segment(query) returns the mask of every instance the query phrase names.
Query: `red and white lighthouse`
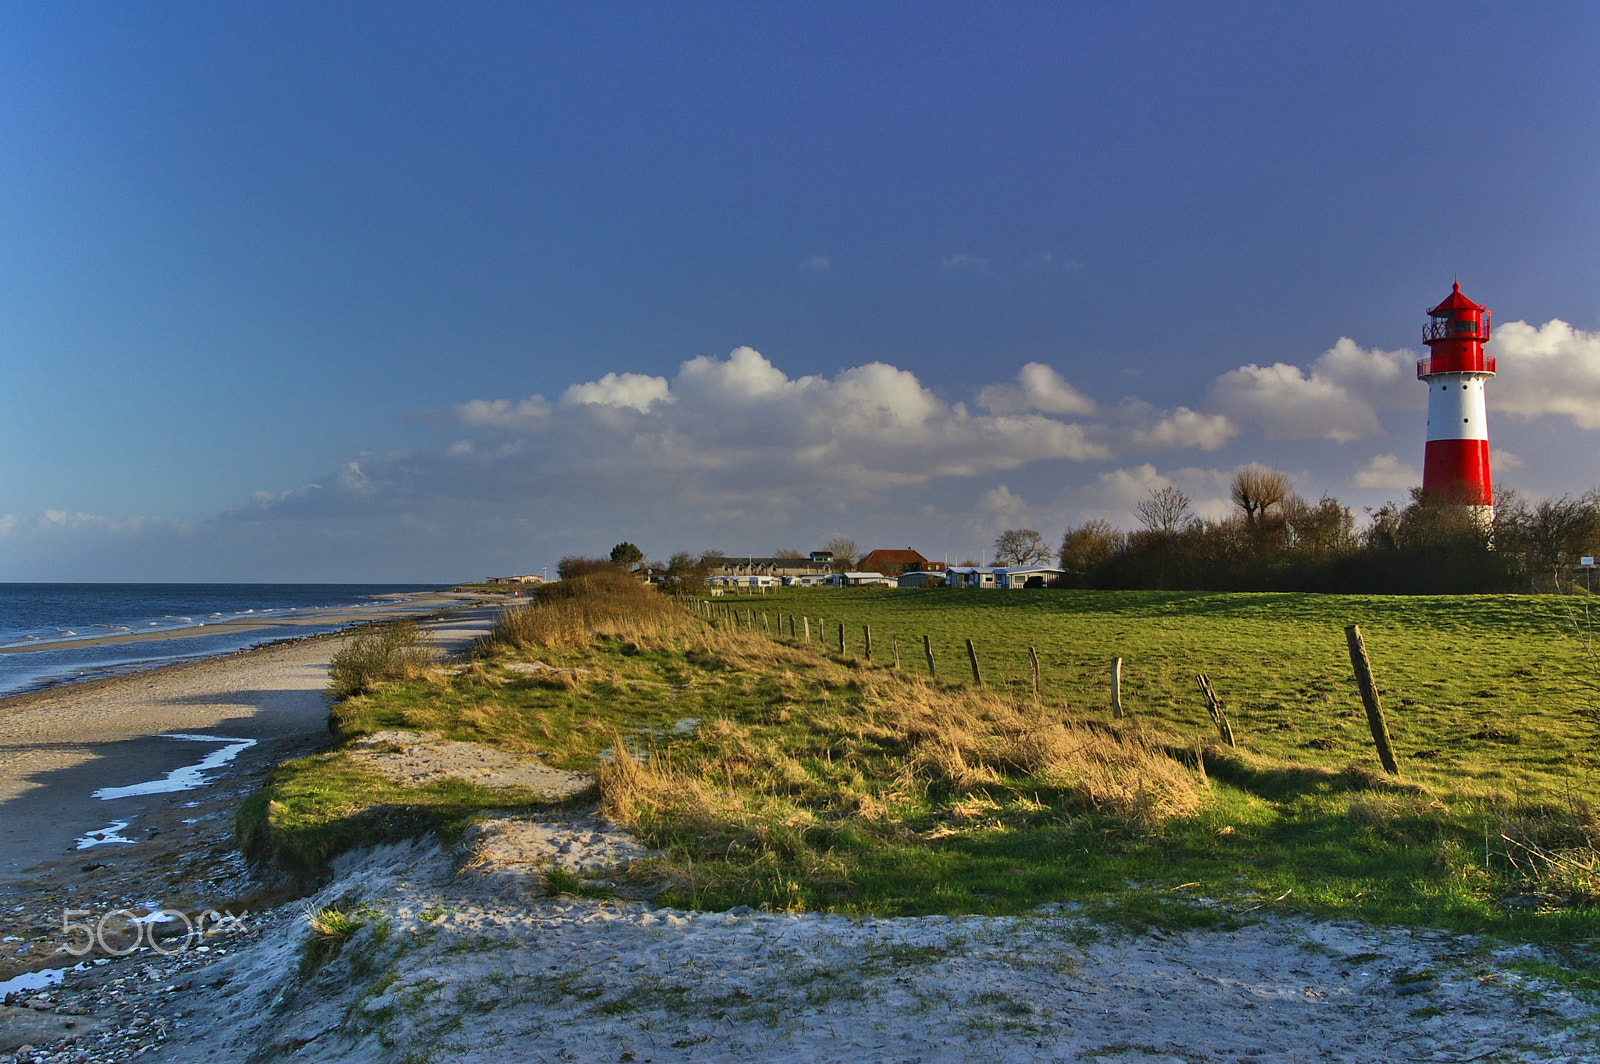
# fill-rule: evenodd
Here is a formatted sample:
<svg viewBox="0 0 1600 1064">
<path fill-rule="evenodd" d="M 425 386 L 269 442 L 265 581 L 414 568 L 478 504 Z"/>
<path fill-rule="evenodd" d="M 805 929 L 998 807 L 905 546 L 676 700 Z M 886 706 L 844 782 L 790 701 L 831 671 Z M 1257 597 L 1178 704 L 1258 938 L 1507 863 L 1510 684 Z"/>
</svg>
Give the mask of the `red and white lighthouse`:
<svg viewBox="0 0 1600 1064">
<path fill-rule="evenodd" d="M 1429 396 L 1423 491 L 1441 500 L 1479 507 L 1482 518 L 1491 519 L 1493 502 L 1486 415 L 1485 382 L 1495 375 L 1495 360 L 1482 352 L 1490 333 L 1490 310 L 1463 296 L 1458 282 L 1447 299 L 1428 311 L 1431 319 L 1422 336 L 1431 353 L 1417 363 L 1417 377 L 1429 384 Z"/>
</svg>

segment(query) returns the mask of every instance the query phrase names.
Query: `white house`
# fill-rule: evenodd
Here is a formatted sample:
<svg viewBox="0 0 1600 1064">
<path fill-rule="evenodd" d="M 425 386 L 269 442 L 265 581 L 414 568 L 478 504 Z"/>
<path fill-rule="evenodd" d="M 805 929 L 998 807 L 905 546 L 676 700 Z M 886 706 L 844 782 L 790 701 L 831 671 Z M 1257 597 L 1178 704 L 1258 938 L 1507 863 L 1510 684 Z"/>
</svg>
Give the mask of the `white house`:
<svg viewBox="0 0 1600 1064">
<path fill-rule="evenodd" d="M 952 566 L 945 571 L 946 586 L 953 588 L 993 589 L 997 586 L 996 577 L 997 567 L 977 566 Z"/>
<path fill-rule="evenodd" d="M 825 582 L 826 586 L 836 587 L 895 586 L 894 582 L 881 573 L 871 572 L 845 572 L 833 574 L 827 577 Z"/>
<path fill-rule="evenodd" d="M 1045 566 L 1031 565 L 1008 567 L 996 570 L 996 587 L 1002 589 L 1044 588 L 1051 581 L 1063 575 L 1065 570 Z"/>
</svg>

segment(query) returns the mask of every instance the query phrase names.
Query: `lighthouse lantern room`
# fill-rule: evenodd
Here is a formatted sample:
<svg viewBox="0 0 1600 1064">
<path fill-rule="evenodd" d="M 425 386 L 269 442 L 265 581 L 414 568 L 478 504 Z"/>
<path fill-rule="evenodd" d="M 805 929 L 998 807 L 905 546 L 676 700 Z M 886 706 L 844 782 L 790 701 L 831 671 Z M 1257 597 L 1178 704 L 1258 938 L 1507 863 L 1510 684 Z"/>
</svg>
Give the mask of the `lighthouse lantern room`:
<svg viewBox="0 0 1600 1064">
<path fill-rule="evenodd" d="M 1443 501 L 1479 507 L 1482 519 L 1491 520 L 1493 500 L 1485 403 L 1485 382 L 1495 375 L 1495 360 L 1482 351 L 1490 333 L 1490 310 L 1463 296 L 1458 282 L 1447 299 L 1428 311 L 1431 319 L 1422 336 L 1431 353 L 1417 363 L 1417 377 L 1429 385 L 1428 418 L 1422 491 Z"/>
</svg>

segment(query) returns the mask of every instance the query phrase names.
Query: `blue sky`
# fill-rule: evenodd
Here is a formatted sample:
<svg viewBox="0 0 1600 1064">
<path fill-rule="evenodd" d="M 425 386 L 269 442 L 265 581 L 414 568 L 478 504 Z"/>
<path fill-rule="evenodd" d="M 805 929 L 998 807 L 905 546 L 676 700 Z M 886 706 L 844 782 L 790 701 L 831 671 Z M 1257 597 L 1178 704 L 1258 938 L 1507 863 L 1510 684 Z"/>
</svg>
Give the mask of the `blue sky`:
<svg viewBox="0 0 1600 1064">
<path fill-rule="evenodd" d="M 1413 378 L 1421 325 L 1454 280 L 1495 313 L 1500 374 L 1488 387 L 1496 480 L 1536 498 L 1600 485 L 1600 6 L 1434 4 L 646 5 L 2 5 L 0 7 L 0 579 L 455 580 L 537 567 L 632 539 L 656 557 L 684 548 L 761 553 L 849 534 L 863 546 L 914 546 L 931 556 L 976 557 L 1004 527 L 1036 527 L 1051 539 L 1092 516 L 1132 527 L 1131 504 L 1148 489 L 1174 482 L 1217 516 L 1233 469 L 1261 461 L 1289 472 L 1301 494 L 1375 507 L 1420 481 L 1425 389 Z"/>
</svg>

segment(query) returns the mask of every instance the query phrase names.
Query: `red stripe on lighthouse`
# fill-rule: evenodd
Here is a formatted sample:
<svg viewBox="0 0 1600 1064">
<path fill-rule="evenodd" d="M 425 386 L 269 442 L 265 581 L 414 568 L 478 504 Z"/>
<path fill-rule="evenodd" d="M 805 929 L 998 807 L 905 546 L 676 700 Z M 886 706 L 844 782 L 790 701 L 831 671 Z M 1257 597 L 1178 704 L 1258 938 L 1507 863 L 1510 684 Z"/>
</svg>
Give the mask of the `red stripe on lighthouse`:
<svg viewBox="0 0 1600 1064">
<path fill-rule="evenodd" d="M 1424 492 L 1463 493 L 1467 496 L 1462 502 L 1487 506 L 1493 504 L 1488 441 L 1484 439 L 1442 439 L 1425 441 Z"/>
</svg>

